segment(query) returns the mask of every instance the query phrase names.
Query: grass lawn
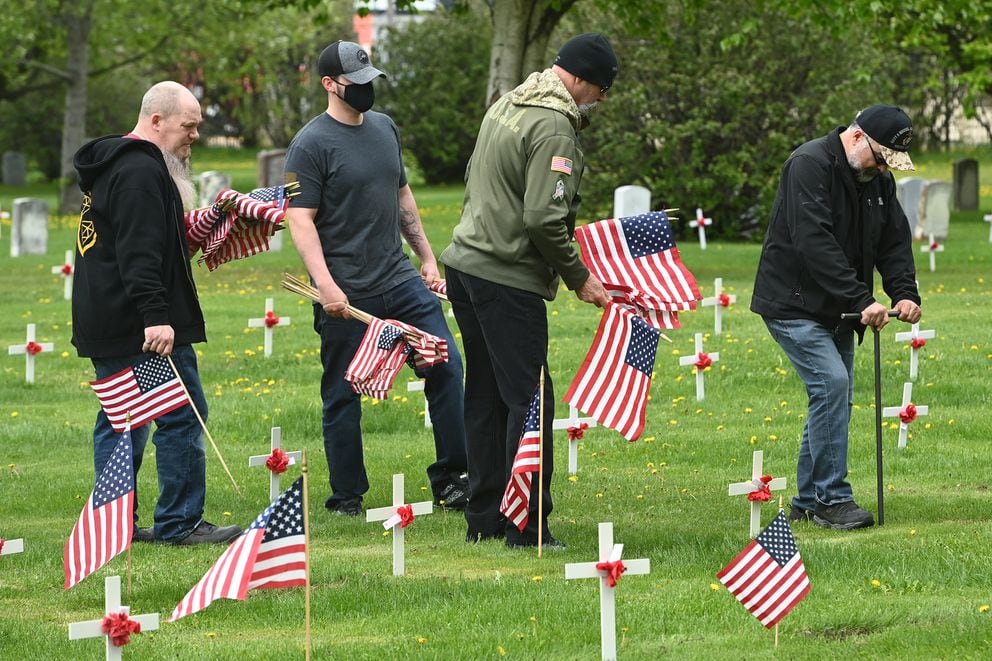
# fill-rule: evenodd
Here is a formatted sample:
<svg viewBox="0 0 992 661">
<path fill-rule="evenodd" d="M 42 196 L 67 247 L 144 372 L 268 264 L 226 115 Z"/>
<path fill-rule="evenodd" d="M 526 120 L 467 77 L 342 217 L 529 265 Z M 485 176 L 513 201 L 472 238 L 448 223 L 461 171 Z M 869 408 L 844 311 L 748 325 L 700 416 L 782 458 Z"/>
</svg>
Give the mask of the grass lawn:
<svg viewBox="0 0 992 661">
<path fill-rule="evenodd" d="M 757 316 L 747 311 L 759 245 L 712 242 L 705 252 L 689 237 L 681 242 L 682 257 L 709 297 L 716 277 L 739 299 L 724 315 L 722 336 L 713 335 L 712 309 L 681 314 L 682 329 L 659 347 L 644 436 L 634 444 L 603 428 L 590 429 L 579 444 L 579 472 L 568 476 L 566 437 L 557 438 L 551 529 L 569 548 L 544 554 L 508 550 L 496 542 L 467 545 L 462 515 L 440 511 L 407 527 L 406 577 L 391 576 L 391 541 L 378 524 L 328 514 L 321 505 L 329 492 L 320 421 L 318 341 L 311 327 L 311 307 L 278 287 L 282 272 L 303 273 L 292 247 L 196 274 L 210 342 L 198 346 L 211 430 L 245 495 L 238 497 L 208 446 L 208 520 L 247 525 L 267 505 L 268 471 L 247 468 L 247 456 L 267 451 L 271 427 L 280 426 L 285 450 L 306 448 L 310 455 L 314 658 L 543 659 L 599 658 L 599 608 L 596 581 L 564 581 L 563 564 L 595 560 L 598 522 L 611 521 L 626 558 L 651 558 L 651 575 L 623 577 L 617 591 L 617 634 L 621 658 L 757 659 L 906 658 L 980 659 L 992 657 L 992 535 L 989 473 L 992 250 L 980 212 L 956 213 L 935 273 L 929 273 L 926 254 L 916 253 L 924 302 L 922 327 L 938 333 L 923 349 L 913 401 L 930 409 L 912 425 L 908 448 L 896 450 L 897 428 L 885 429 L 885 526 L 846 533 L 802 525 L 793 528 L 811 581 L 812 593 L 781 623 L 779 644 L 714 578 L 748 541 L 748 502 L 727 496 L 727 484 L 749 478 L 753 450 L 763 450 L 766 472 L 788 479 L 787 500 L 794 492 L 794 469 L 806 403 L 800 382 Z M 131 612 L 168 614 L 218 557 L 220 548 L 133 547 L 133 594 L 127 595 L 127 557 L 122 555 L 68 592 L 63 591 L 62 547 L 93 485 L 91 433 L 97 402 L 87 384 L 93 371 L 70 347 L 70 304 L 62 299 L 62 281 L 50 272 L 75 239 L 69 221 L 51 231 L 48 256 L 9 258 L 9 225 L 0 240 L 0 348 L 23 343 L 26 323 L 37 323 L 39 341 L 54 342 L 55 352 L 38 356 L 36 385 L 26 386 L 22 356 L 0 359 L 0 537 L 25 539 L 25 553 L 0 558 L 0 658 L 100 658 L 101 641 L 68 642 L 66 624 L 102 615 L 104 576 L 121 574 Z M 300 659 L 303 647 L 303 590 L 250 591 L 245 603 L 220 601 L 199 613 L 134 638 L 124 655 L 140 659 Z M 371 484 L 366 507 L 389 504 L 392 473 L 404 472 L 410 501 L 431 498 L 424 469 L 433 459 L 433 442 L 423 423 L 423 395 L 405 391 L 412 372 L 403 370 L 388 401 L 364 405 L 365 453 Z M 563 290 L 549 307 L 551 372 L 559 401 L 586 352 L 598 322 L 598 311 Z M 871 337 L 859 348 L 850 462 L 855 495 L 862 505 L 875 510 L 874 433 Z M 460 188 L 415 188 L 435 251 L 443 250 L 460 209 Z M 884 405 L 897 405 L 909 373 L 909 348 L 894 340 L 897 322 L 882 332 Z M 678 356 L 692 354 L 694 332 L 706 333 L 706 350 L 721 355 L 706 376 L 706 400 L 696 403 L 693 371 L 678 366 Z M 262 316 L 266 296 L 293 325 L 276 329 L 274 357 L 263 358 L 261 329 L 247 329 L 247 318 Z M 152 455 L 138 478 L 143 526 L 149 524 L 157 486 Z M 204 170 L 233 157 L 208 150 L 197 164 Z M 949 158 L 920 163 L 948 179 Z M 992 185 L 982 187 L 983 209 L 992 205 Z M 771 503 L 763 509 L 763 524 L 775 514 Z M 253 164 L 241 164 L 246 182 Z"/>
</svg>

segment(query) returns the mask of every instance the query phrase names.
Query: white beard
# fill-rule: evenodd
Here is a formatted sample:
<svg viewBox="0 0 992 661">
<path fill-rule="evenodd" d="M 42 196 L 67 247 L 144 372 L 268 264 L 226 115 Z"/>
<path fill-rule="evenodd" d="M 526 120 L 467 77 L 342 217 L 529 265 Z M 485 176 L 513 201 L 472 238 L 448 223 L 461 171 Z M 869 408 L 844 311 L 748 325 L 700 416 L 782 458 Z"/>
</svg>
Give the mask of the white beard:
<svg viewBox="0 0 992 661">
<path fill-rule="evenodd" d="M 162 153 L 170 175 L 179 190 L 184 210 L 188 211 L 196 207 L 197 199 L 197 194 L 195 185 L 193 179 L 190 163 L 188 159 L 181 159 L 170 152 L 163 150 Z"/>
</svg>

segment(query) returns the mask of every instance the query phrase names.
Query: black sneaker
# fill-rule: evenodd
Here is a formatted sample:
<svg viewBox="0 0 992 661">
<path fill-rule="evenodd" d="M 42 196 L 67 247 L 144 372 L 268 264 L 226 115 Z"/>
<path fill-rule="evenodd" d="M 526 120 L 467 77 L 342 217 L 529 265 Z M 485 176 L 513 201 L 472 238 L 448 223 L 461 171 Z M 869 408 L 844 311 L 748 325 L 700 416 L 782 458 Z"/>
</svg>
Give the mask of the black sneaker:
<svg viewBox="0 0 992 661">
<path fill-rule="evenodd" d="M 467 480 L 460 478 L 454 478 L 452 482 L 445 486 L 440 493 L 435 496 L 434 504 L 445 509 L 458 510 L 464 510 L 469 500 L 469 492 Z"/>
<path fill-rule="evenodd" d="M 355 517 L 361 516 L 362 512 L 362 498 L 352 498 L 354 499 L 338 500 L 328 499 L 325 503 L 325 507 L 329 512 L 340 515 Z"/>
<path fill-rule="evenodd" d="M 817 503 L 813 519 L 814 523 L 818 526 L 841 530 L 850 530 L 874 526 L 873 514 L 861 508 L 853 501 L 847 501 L 830 506 Z"/>
<path fill-rule="evenodd" d="M 197 526 L 191 534 L 184 538 L 173 543 L 177 545 L 187 545 L 221 543 L 228 543 L 241 535 L 243 531 L 239 526 L 235 525 L 219 527 L 204 520 Z"/>
<path fill-rule="evenodd" d="M 814 511 L 801 508 L 796 506 L 792 506 L 789 516 L 789 521 L 793 523 L 799 522 L 804 523 L 813 521 Z"/>
<path fill-rule="evenodd" d="M 538 543 L 536 538 L 526 538 L 506 539 L 506 547 L 512 549 L 529 548 L 537 547 Z M 542 548 L 555 551 L 565 550 L 566 544 L 549 534 L 543 535 Z"/>
<path fill-rule="evenodd" d="M 134 527 L 132 537 L 132 542 L 137 542 L 152 543 L 155 541 L 154 532 L 154 528 L 151 527 L 145 528 Z"/>
</svg>

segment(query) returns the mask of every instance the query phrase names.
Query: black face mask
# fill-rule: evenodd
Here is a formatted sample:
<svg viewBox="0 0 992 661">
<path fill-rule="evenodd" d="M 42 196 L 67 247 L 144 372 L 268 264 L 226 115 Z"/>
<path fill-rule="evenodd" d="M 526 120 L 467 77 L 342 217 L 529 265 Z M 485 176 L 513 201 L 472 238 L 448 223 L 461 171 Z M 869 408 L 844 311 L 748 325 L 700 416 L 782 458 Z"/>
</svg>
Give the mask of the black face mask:
<svg viewBox="0 0 992 661">
<path fill-rule="evenodd" d="M 344 87 L 344 94 L 339 96 L 341 99 L 355 110 L 361 113 L 369 110 L 374 103 L 374 91 L 372 82 L 364 84 L 351 84 Z"/>
</svg>

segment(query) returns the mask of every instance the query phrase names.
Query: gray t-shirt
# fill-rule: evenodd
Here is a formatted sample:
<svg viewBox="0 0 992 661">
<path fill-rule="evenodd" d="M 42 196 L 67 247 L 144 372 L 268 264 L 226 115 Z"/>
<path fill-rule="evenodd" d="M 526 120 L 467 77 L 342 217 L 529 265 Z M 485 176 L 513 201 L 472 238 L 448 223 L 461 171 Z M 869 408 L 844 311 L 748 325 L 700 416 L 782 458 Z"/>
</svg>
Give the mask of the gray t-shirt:
<svg viewBox="0 0 992 661">
<path fill-rule="evenodd" d="M 288 148 L 285 164 L 286 182 L 300 181 L 300 194 L 290 202 L 293 207 L 317 209 L 315 223 L 326 263 L 336 283 L 350 299 L 377 295 L 419 275 L 401 247 L 398 190 L 407 184 L 397 128 L 389 116 L 371 111 L 364 113 L 363 124 L 355 126 L 340 123 L 325 112 L 314 118 L 298 132 Z"/>
</svg>

